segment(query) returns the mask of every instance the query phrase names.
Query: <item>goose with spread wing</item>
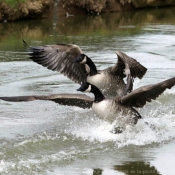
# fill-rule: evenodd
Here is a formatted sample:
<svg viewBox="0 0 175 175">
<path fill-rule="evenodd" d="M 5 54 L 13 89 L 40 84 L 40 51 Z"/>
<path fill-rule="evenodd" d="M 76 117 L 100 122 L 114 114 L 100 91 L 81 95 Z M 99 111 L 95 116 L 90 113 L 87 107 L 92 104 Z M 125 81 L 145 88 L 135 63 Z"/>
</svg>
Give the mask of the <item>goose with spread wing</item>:
<svg viewBox="0 0 175 175">
<path fill-rule="evenodd" d="M 116 64 L 103 70 L 97 70 L 97 69 L 94 63 L 88 56 L 84 54 L 79 46 L 70 44 L 61 44 L 41 46 L 28 46 L 24 40 L 23 42 L 28 52 L 29 58 L 35 62 L 53 71 L 57 71 L 63 74 L 75 82 L 80 84 L 84 82 L 88 82 L 96 86 L 101 90 L 104 95 L 108 97 L 115 96 L 121 96 L 128 93 L 132 91 L 133 85 L 133 80 L 136 76 L 141 79 L 144 75 L 146 73 L 147 69 L 134 59 L 122 52 L 117 51 L 118 60 Z M 127 83 L 126 85 L 123 78 L 127 77 Z"/>
<path fill-rule="evenodd" d="M 121 97 L 116 97 L 112 99 L 106 98 L 105 97 L 99 89 L 95 86 L 90 84 L 91 83 L 86 82 L 82 84 L 78 91 L 86 92 L 90 92 L 94 94 L 95 99 L 92 105 L 92 109 L 95 114 L 104 120 L 105 120 L 111 123 L 115 120 L 116 126 L 115 124 L 114 131 L 115 133 L 119 133 L 123 132 L 126 128 L 126 126 L 130 125 L 132 126 L 136 124 L 138 120 L 142 118 L 142 117 L 139 113 L 134 107 L 138 108 L 142 108 L 146 103 L 146 102 L 150 102 L 154 100 L 168 88 L 170 89 L 171 87 L 175 85 L 175 77 L 166 80 L 159 83 L 143 86 L 135 90 L 134 90 L 130 93 Z"/>
<path fill-rule="evenodd" d="M 133 126 L 137 123 L 138 119 L 142 118 L 138 111 L 134 108 L 143 108 L 146 102 L 150 102 L 154 100 L 168 88 L 172 88 L 175 84 L 175 77 L 163 81 L 155 84 L 143 86 L 135 90 L 128 94 L 121 97 L 116 97 L 112 99 L 106 98 L 96 86 L 92 85 L 85 81 L 78 90 L 84 92 L 92 92 L 95 98 L 90 97 L 84 94 L 60 94 L 41 96 L 28 96 L 0 97 L 1 100 L 9 101 L 14 102 L 28 101 L 37 100 L 49 100 L 53 101 L 62 105 L 75 106 L 83 108 L 92 108 L 93 112 L 102 119 L 110 122 L 117 121 L 115 127 L 114 132 L 119 133 L 125 130 L 126 126 L 129 125 Z"/>
</svg>

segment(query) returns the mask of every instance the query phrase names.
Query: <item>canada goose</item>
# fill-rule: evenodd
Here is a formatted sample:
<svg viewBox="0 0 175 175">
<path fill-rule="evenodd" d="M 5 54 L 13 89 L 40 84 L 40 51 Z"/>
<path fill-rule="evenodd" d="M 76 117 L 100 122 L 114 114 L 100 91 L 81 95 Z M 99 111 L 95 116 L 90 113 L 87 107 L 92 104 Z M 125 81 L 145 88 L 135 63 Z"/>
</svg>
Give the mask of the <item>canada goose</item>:
<svg viewBox="0 0 175 175">
<path fill-rule="evenodd" d="M 4 97 L 0 97 L 1 100 L 9 101 L 14 102 L 28 101 L 39 100 L 49 100 L 53 101 L 62 105 L 75 106 L 83 108 L 92 108 L 93 112 L 101 118 L 110 122 L 117 120 L 114 131 L 115 133 L 119 133 L 125 130 L 126 125 L 135 125 L 141 116 L 134 107 L 138 108 L 142 108 L 147 102 L 151 102 L 152 99 L 156 100 L 155 99 L 168 88 L 170 88 L 175 85 L 175 77 L 168 79 L 159 83 L 143 86 L 122 97 L 117 97 L 113 99 L 109 99 L 104 97 L 104 96 L 98 88 L 86 82 L 85 81 L 77 91 L 88 91 L 94 93 L 95 98 L 93 98 L 83 94 L 60 94 L 41 96 L 22 96 Z"/>
<path fill-rule="evenodd" d="M 98 70 L 93 62 L 88 56 L 83 53 L 79 46 L 70 44 L 68 45 L 62 44 L 42 46 L 28 46 L 24 40 L 23 42 L 28 52 L 29 58 L 35 62 L 51 70 L 60 72 L 75 82 L 80 84 L 86 81 L 98 87 L 102 92 L 106 96 L 120 96 L 132 90 L 132 84 L 133 78 L 137 77 L 141 79 L 146 72 L 148 70 L 134 59 L 121 52 L 116 52 L 118 58 L 118 62 L 113 66 L 101 71 Z M 123 79 L 123 78 L 127 76 L 127 86 Z M 84 63 L 82 64 L 74 64 L 76 63 Z"/>
<path fill-rule="evenodd" d="M 174 77 L 159 83 L 150 85 L 143 86 L 135 90 L 124 96 L 120 97 L 116 97 L 112 99 L 106 98 L 104 96 L 100 90 L 95 86 L 87 82 L 83 83 L 79 89 L 77 89 L 77 91 L 86 92 L 91 92 L 93 93 L 95 98 L 93 103 L 92 105 L 92 109 L 95 114 L 104 120 L 106 120 L 112 123 L 113 121 L 117 121 L 114 130 L 115 133 L 119 133 L 124 131 L 127 125 L 131 125 L 132 126 L 136 124 L 138 120 L 142 118 L 138 111 L 133 107 L 139 107 L 139 108 L 143 107 L 146 103 L 147 102 L 151 102 L 152 99 L 155 99 L 168 88 L 170 89 L 171 87 L 175 85 L 175 77 Z"/>
</svg>

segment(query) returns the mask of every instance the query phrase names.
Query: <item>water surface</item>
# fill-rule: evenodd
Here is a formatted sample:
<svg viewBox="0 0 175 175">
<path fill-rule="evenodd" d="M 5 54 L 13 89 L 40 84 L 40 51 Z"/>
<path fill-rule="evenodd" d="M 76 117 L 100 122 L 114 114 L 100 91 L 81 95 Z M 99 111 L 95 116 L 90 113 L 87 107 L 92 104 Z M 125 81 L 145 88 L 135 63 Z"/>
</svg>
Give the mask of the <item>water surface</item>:
<svg viewBox="0 0 175 175">
<path fill-rule="evenodd" d="M 61 106 L 52 102 L 46 101 L 38 101 L 15 103 L 0 101 L 0 174 L 45 174 L 58 175 L 76 174 L 91 175 L 112 174 L 110 175 L 152 174 L 156 175 L 160 174 L 167 175 L 174 174 L 174 166 L 175 140 L 175 111 L 174 106 L 175 88 L 166 91 L 155 101 L 148 104 L 142 109 L 138 109 L 144 118 L 134 127 L 128 128 L 124 133 L 116 135 L 109 132 L 113 125 L 99 119 L 93 114 L 91 110 L 85 110 L 75 107 Z M 59 43 L 73 43 L 81 46 L 82 50 L 93 59 L 100 70 L 116 63 L 116 58 L 115 51 L 118 50 L 122 51 L 136 59 L 148 69 L 147 73 L 142 80 L 135 79 L 134 88 L 152 83 L 156 83 L 175 76 L 175 33 L 174 8 L 167 8 L 165 9 L 155 9 L 147 11 L 116 13 L 108 15 L 63 17 L 58 19 L 56 27 L 54 28 L 52 19 L 46 20 L 38 20 L 22 21 L 11 23 L 0 23 L 0 80 L 0 96 L 31 95 L 35 95 L 63 93 L 77 93 L 76 90 L 79 86 L 62 75 L 57 72 L 52 72 L 28 59 L 23 48 L 22 39 L 25 39 L 29 45 L 41 45 Z"/>
</svg>

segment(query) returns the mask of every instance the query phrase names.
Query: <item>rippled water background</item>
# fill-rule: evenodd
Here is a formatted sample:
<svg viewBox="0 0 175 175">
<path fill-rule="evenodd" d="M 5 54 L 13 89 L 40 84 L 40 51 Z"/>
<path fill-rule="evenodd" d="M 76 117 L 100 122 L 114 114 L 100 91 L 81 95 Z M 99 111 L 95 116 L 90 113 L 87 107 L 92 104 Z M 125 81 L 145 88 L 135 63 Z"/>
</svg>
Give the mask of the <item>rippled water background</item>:
<svg viewBox="0 0 175 175">
<path fill-rule="evenodd" d="M 143 117 L 135 127 L 129 128 L 122 134 L 115 135 L 109 132 L 112 126 L 106 122 L 99 119 L 93 114 L 91 110 L 85 110 L 75 107 L 61 106 L 53 102 L 45 101 L 38 101 L 15 103 L 0 101 L 0 174 L 34 174 L 65 175 L 69 174 L 84 175 L 105 175 L 158 174 L 169 175 L 175 173 L 174 167 L 175 139 L 175 88 L 168 90 L 156 100 L 139 110 Z M 143 10 L 135 12 L 117 13 L 107 15 L 91 16 L 58 17 L 57 26 L 53 27 L 53 20 L 34 20 L 14 22 L 0 23 L 0 96 L 31 95 L 52 94 L 70 92 L 74 94 L 79 86 L 59 73 L 50 71 L 43 67 L 33 62 L 26 57 L 22 42 L 24 38 L 29 45 L 42 45 L 58 43 L 73 43 L 79 45 L 85 53 L 91 57 L 100 69 L 113 65 L 116 61 L 115 51 L 118 50 L 122 51 L 136 59 L 142 64 L 148 68 L 147 73 L 142 80 L 135 79 L 134 88 L 151 83 L 156 83 L 175 76 L 175 8 L 160 9 L 162 8 L 147 11 Z"/>
</svg>

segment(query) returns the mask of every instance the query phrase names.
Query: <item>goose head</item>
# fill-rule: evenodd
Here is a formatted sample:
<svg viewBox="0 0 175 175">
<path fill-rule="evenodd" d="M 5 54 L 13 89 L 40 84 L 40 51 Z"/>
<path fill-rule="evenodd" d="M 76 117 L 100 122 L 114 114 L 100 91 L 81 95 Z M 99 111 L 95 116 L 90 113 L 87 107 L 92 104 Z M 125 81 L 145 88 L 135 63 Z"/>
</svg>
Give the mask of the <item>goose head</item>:
<svg viewBox="0 0 175 175">
<path fill-rule="evenodd" d="M 82 54 L 78 55 L 78 56 L 74 61 L 74 63 L 86 64 L 87 62 L 87 56 L 85 54 Z"/>
<path fill-rule="evenodd" d="M 85 69 L 88 75 L 89 74 L 91 76 L 96 75 L 98 72 L 96 66 L 92 60 L 86 55 L 85 54 L 82 54 L 78 55 L 78 57 L 72 62 L 75 63 L 84 64 L 85 65 Z"/>
<path fill-rule="evenodd" d="M 77 89 L 77 91 L 86 92 L 92 92 L 92 85 L 90 83 L 86 82 L 85 82 L 81 84 L 80 88 Z"/>
<path fill-rule="evenodd" d="M 94 102 L 100 102 L 104 100 L 106 98 L 104 96 L 99 89 L 95 86 L 87 82 L 84 82 L 80 85 L 82 86 L 78 89 L 76 90 L 78 91 L 85 92 L 89 92 L 93 93 L 95 97 Z"/>
</svg>

